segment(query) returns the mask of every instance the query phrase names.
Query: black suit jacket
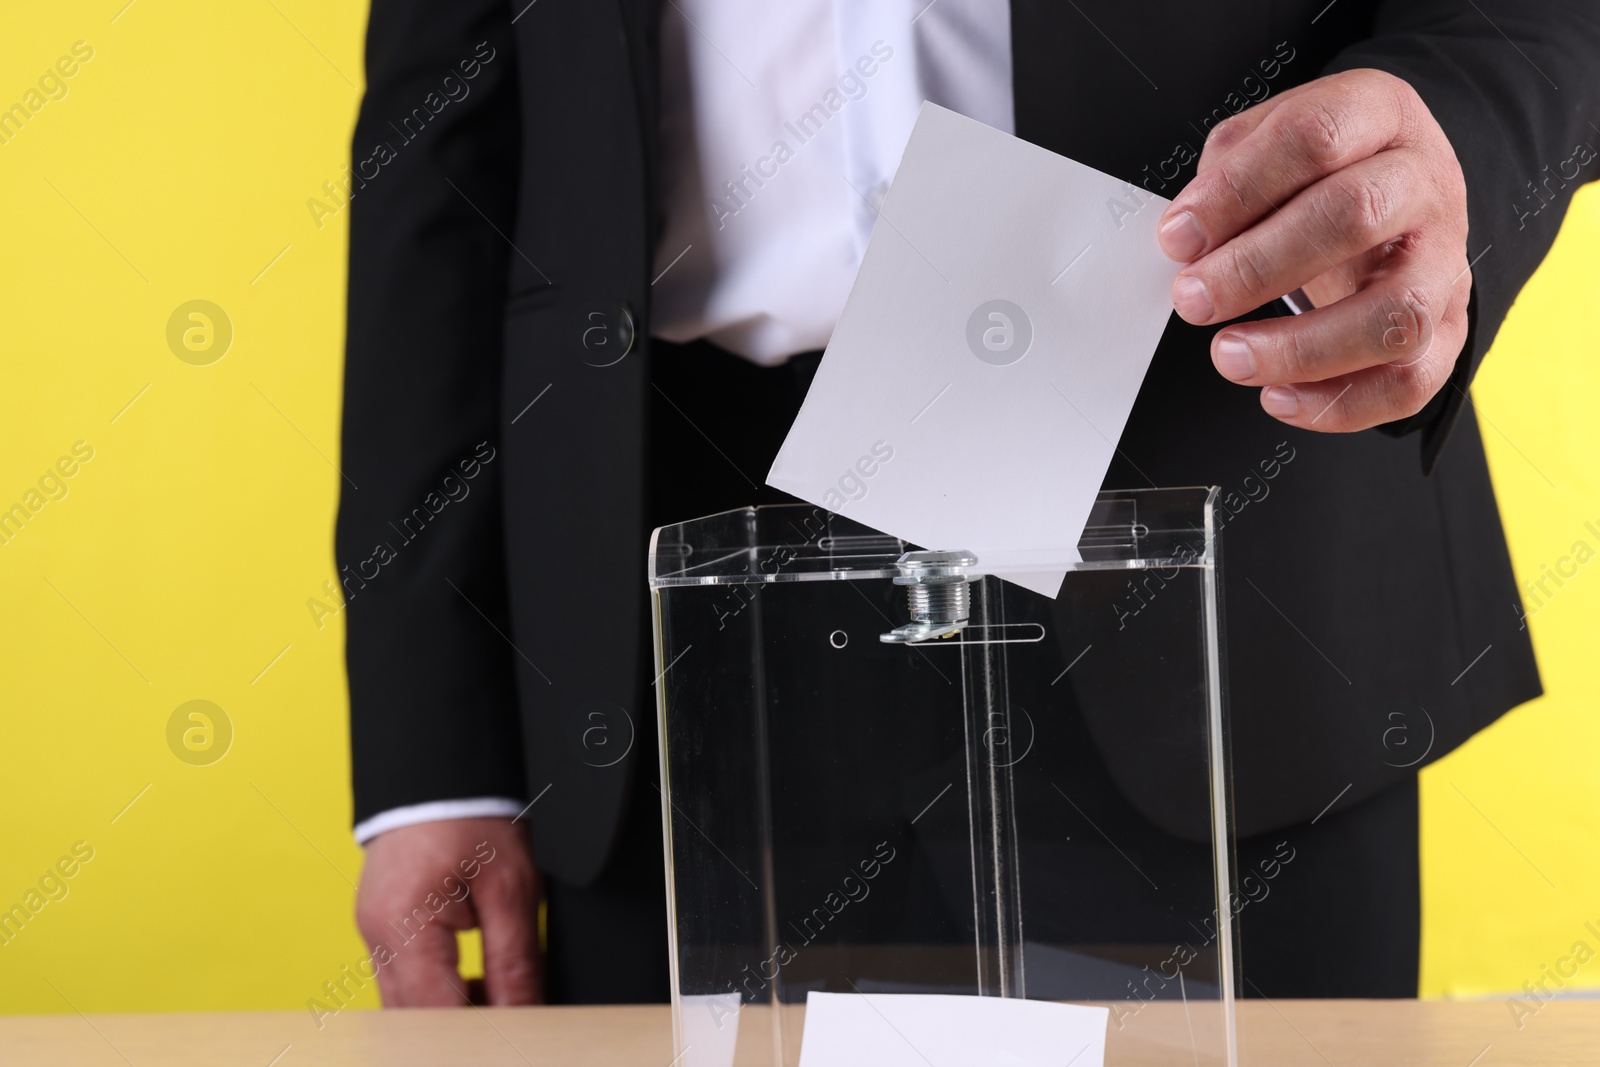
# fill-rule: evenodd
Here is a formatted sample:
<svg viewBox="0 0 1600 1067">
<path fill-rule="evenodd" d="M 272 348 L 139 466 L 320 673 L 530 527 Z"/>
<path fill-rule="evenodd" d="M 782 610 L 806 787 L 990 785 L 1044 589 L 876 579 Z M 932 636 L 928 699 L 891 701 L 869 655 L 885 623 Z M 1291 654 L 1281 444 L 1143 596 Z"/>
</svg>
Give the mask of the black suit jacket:
<svg viewBox="0 0 1600 1067">
<path fill-rule="evenodd" d="M 575 739 L 595 709 L 627 708 L 637 729 L 650 730 L 654 709 L 636 705 L 654 670 L 636 639 L 645 609 L 643 484 L 653 250 L 661 219 L 655 191 L 659 18 L 679 16 L 659 0 L 374 0 L 367 40 L 367 89 L 355 133 L 343 462 L 353 484 L 340 503 L 336 551 L 346 589 L 356 818 L 426 800 L 492 794 L 542 798 L 530 812 L 538 863 L 572 883 L 593 879 L 610 851 L 634 757 L 600 770 Z M 1420 415 L 1380 432 L 1325 436 L 1282 427 L 1209 367 L 1209 331 L 1171 321 L 1106 481 L 1109 486 L 1216 484 L 1224 490 L 1225 585 L 1239 822 L 1246 832 L 1311 818 L 1334 798 L 1350 805 L 1451 749 L 1540 688 L 1466 387 L 1512 301 L 1552 243 L 1574 182 L 1559 175 L 1578 142 L 1596 143 L 1600 15 L 1591 3 L 1512 0 L 1231 0 L 1215 3 L 1012 0 L 1017 135 L 1171 197 L 1189 176 L 1207 128 L 1257 97 L 1341 69 L 1376 66 L 1409 80 L 1446 130 L 1466 173 L 1474 270 L 1471 334 L 1450 382 Z"/>
</svg>

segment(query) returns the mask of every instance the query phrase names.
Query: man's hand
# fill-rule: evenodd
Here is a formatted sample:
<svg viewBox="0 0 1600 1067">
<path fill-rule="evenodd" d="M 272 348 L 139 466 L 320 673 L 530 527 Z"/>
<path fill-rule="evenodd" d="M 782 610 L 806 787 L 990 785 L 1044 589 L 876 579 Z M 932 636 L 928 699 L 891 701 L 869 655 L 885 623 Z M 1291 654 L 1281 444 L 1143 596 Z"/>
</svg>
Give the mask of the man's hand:
<svg viewBox="0 0 1600 1067">
<path fill-rule="evenodd" d="M 1179 194 L 1162 218 L 1158 238 L 1169 257 L 1188 263 L 1173 283 L 1173 303 L 1180 317 L 1196 325 L 1224 322 L 1302 287 L 1316 308 L 1302 315 L 1231 326 L 1217 333 L 1210 348 L 1217 371 L 1232 381 L 1261 388 L 1262 409 L 1287 424 L 1322 431 L 1355 431 L 1415 414 L 1445 385 L 1466 337 L 1471 276 L 1466 253 L 1467 221 L 1465 180 L 1449 141 L 1416 92 L 1398 77 L 1374 70 L 1353 70 L 1303 84 L 1215 126 L 1203 149 L 1196 178 Z"/>
<path fill-rule="evenodd" d="M 505 818 L 469 818 L 426 822 L 388 831 L 369 842 L 356 905 L 357 924 L 374 955 L 383 1003 L 387 1007 L 465 1006 L 467 984 L 459 977 L 456 930 L 482 928 L 486 994 L 491 1006 L 536 1004 L 543 1000 L 541 965 L 534 922 L 540 884 L 521 829 Z"/>
</svg>

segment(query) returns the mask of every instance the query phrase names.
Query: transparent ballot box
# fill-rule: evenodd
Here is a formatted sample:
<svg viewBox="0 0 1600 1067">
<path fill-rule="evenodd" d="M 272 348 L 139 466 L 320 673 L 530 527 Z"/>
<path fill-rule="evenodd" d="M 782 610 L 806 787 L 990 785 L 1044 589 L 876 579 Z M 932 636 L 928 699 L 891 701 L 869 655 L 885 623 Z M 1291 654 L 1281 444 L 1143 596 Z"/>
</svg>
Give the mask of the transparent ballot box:
<svg viewBox="0 0 1600 1067">
<path fill-rule="evenodd" d="M 798 1064 L 807 993 L 930 993 L 1027 998 L 1108 1006 L 1107 1063 L 1234 1064 L 1235 957 L 1226 707 L 1213 488 L 1102 492 L 1074 559 L 1039 563 L 1039 573 L 1067 572 L 1055 599 L 985 573 L 982 560 L 960 551 L 929 553 L 822 509 L 800 504 L 735 510 L 655 530 L 650 549 L 677 1065 Z"/>
</svg>

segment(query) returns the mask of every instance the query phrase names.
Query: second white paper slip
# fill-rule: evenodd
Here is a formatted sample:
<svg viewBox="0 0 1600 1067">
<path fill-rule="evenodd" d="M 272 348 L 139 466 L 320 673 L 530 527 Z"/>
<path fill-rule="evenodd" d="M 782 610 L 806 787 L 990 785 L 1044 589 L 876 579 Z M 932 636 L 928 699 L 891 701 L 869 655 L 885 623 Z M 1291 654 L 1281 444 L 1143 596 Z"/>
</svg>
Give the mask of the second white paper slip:
<svg viewBox="0 0 1600 1067">
<path fill-rule="evenodd" d="M 808 993 L 799 1067 L 1062 1067 L 1103 1067 L 1109 1009 L 996 997 L 915 994 L 898 995 Z"/>
<path fill-rule="evenodd" d="M 1171 310 L 1170 287 L 1179 267 L 1158 248 L 1155 225 L 1168 202 L 1134 186 L 938 106 L 924 103 L 882 207 L 857 277 L 804 403 L 766 479 L 771 486 L 929 550 L 972 550 L 979 568 L 1053 597 L 1057 594 L 1139 389 Z"/>
</svg>

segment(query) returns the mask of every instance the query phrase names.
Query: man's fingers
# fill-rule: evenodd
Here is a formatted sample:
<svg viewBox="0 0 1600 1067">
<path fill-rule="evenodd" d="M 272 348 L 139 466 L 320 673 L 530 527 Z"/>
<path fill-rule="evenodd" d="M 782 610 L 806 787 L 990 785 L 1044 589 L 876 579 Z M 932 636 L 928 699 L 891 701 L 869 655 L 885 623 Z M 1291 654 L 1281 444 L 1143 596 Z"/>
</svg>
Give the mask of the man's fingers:
<svg viewBox="0 0 1600 1067">
<path fill-rule="evenodd" d="M 358 898 L 357 923 L 363 937 L 371 949 L 384 1005 L 395 1007 L 437 1007 L 463 1004 L 459 991 L 457 930 L 471 924 L 471 910 L 459 902 L 448 901 L 440 908 L 441 895 L 412 886 L 395 883 L 369 885 L 364 870 L 362 891 Z"/>
<path fill-rule="evenodd" d="M 475 891 L 475 908 L 482 934 L 484 962 L 484 982 L 489 1005 L 508 1006 L 542 1003 L 543 997 L 542 973 L 535 922 L 538 891 L 531 867 L 526 870 L 501 869 L 493 879 L 482 882 Z"/>
<path fill-rule="evenodd" d="M 1197 173 L 1203 173 L 1217 162 L 1254 130 L 1278 107 L 1309 90 L 1315 90 L 1316 82 L 1310 82 L 1295 86 L 1269 97 L 1212 127 L 1203 145 L 1197 167 Z"/>
<path fill-rule="evenodd" d="M 1274 383 L 1261 390 L 1261 405 L 1267 413 L 1290 425 L 1326 432 L 1352 432 L 1407 417 L 1421 410 L 1449 376 L 1466 335 L 1466 293 L 1471 284 L 1446 286 L 1448 303 L 1436 317 L 1427 305 L 1442 287 L 1412 287 L 1397 280 L 1375 292 L 1370 290 L 1298 317 L 1223 330 L 1213 348 L 1215 362 L 1224 363 L 1222 342 L 1245 340 L 1253 357 L 1274 370 L 1254 375 L 1244 384 Z"/>
<path fill-rule="evenodd" d="M 1212 359 L 1222 376 L 1244 385 L 1263 386 L 1292 385 L 1329 381 L 1365 369 L 1387 364 L 1404 372 L 1390 384 L 1428 391 L 1420 397 L 1424 402 L 1449 368 L 1465 336 L 1465 296 L 1447 277 L 1427 275 L 1417 266 L 1384 272 L 1361 292 L 1305 314 L 1231 326 L 1219 332 L 1212 342 Z M 1414 397 L 1396 396 L 1401 404 Z"/>
<path fill-rule="evenodd" d="M 1212 128 L 1203 145 L 1196 168 L 1197 174 L 1203 174 L 1254 131 L 1281 102 L 1281 97 L 1272 97 L 1223 121 Z"/>
<path fill-rule="evenodd" d="M 437 922 L 430 922 L 417 931 L 409 931 L 412 940 L 402 942 L 391 930 L 388 938 L 368 936 L 371 942 L 382 941 L 394 951 L 378 968 L 378 978 L 383 1004 L 393 1007 L 437 1007 L 462 1006 L 464 1002 L 459 990 L 457 931 Z"/>
<path fill-rule="evenodd" d="M 1416 388 L 1409 373 L 1389 367 L 1374 367 L 1322 382 L 1291 386 L 1274 386 L 1261 390 L 1261 405 L 1264 411 L 1286 424 L 1310 430 L 1333 433 L 1356 432 L 1405 417 L 1421 408 L 1397 398 L 1414 396 Z"/>
<path fill-rule="evenodd" d="M 1424 220 L 1431 209 L 1427 200 L 1413 195 L 1421 164 L 1410 152 L 1400 150 L 1379 153 L 1316 182 L 1266 218 L 1180 272 L 1173 285 L 1174 306 L 1183 319 L 1197 326 L 1235 318 L 1335 270 L 1364 252 L 1405 233 Z"/>
<path fill-rule="evenodd" d="M 385 1006 L 466 1006 L 468 987 L 458 973 L 457 932 L 477 926 L 483 927 L 487 991 L 493 1004 L 532 1003 L 539 996 L 537 947 L 533 932 L 539 875 L 530 856 L 524 832 L 506 817 L 473 817 L 422 822 L 392 829 L 369 841 L 356 904 L 357 925 L 373 953 Z"/>
<path fill-rule="evenodd" d="M 1262 408 L 1285 423 L 1323 431 L 1355 431 L 1417 413 L 1445 382 L 1466 337 L 1470 273 L 1465 256 L 1465 188 L 1451 147 L 1419 96 L 1405 81 L 1379 70 L 1356 70 L 1316 79 L 1221 124 L 1208 140 L 1196 176 L 1161 216 L 1157 235 L 1167 256 L 1191 264 L 1174 279 L 1173 302 L 1182 318 L 1199 326 L 1232 319 L 1299 288 L 1315 290 L 1317 308 L 1296 318 L 1231 325 L 1213 338 L 1212 359 L 1225 378 L 1261 389 Z"/>
<path fill-rule="evenodd" d="M 1185 187 L 1163 215 L 1158 232 L 1163 249 L 1173 259 L 1190 262 L 1219 247 L 1318 179 L 1402 141 L 1415 93 L 1401 79 L 1356 70 L 1320 80 L 1314 90 L 1283 97 L 1258 124 Z"/>
</svg>

